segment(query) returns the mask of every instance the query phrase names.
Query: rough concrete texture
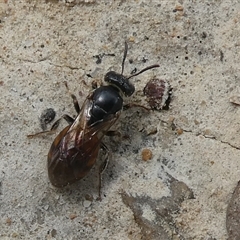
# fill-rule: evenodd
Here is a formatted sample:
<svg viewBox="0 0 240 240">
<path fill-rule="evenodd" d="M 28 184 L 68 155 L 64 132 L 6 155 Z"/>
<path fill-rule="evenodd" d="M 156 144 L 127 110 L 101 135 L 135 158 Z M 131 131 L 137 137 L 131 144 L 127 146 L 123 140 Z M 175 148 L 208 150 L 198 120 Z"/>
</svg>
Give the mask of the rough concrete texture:
<svg viewBox="0 0 240 240">
<path fill-rule="evenodd" d="M 239 105 L 230 102 L 229 99 L 238 99 L 240 95 L 239 47 L 240 43 L 240 4 L 238 0 L 226 1 L 189 1 L 185 0 L 173 1 L 120 1 L 91 1 L 23 0 L 0 0 L 0 132 L 1 136 L 0 185 L 0 239 L 175 239 L 218 240 L 227 239 L 226 220 L 226 211 L 235 187 L 240 179 L 240 165 L 239 156 L 240 140 Z M 152 64 L 159 63 L 160 68 L 149 71 L 132 79 L 136 89 L 134 96 L 125 101 L 130 102 L 139 102 L 146 104 L 142 91 L 147 82 L 154 77 L 169 81 L 174 90 L 170 110 L 146 112 L 136 107 L 123 112 L 119 121 L 115 126 L 122 134 L 122 140 L 107 137 L 103 140 L 112 152 L 112 158 L 108 167 L 103 176 L 102 201 L 97 201 L 97 166 L 81 181 L 62 189 L 55 189 L 48 180 L 46 162 L 47 154 L 55 135 L 48 135 L 28 139 L 26 135 L 41 131 L 39 117 L 46 108 L 53 108 L 56 112 L 56 119 L 66 113 L 76 117 L 71 98 L 62 82 L 66 81 L 81 105 L 91 89 L 93 79 L 102 80 L 105 73 L 111 69 L 120 72 L 125 40 L 129 43 L 129 51 L 125 66 L 126 76 L 135 68 L 139 70 Z M 153 158 L 147 162 L 142 160 L 141 151 L 147 148 L 153 152 Z M 67 125 L 63 120 L 58 131 Z"/>
</svg>

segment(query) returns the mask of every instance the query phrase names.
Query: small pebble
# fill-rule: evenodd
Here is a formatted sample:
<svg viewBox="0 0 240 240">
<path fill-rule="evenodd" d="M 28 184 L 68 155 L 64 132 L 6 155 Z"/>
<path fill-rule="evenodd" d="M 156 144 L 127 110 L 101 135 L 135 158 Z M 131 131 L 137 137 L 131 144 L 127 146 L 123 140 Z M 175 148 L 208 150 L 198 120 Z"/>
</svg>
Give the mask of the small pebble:
<svg viewBox="0 0 240 240">
<path fill-rule="evenodd" d="M 90 207 L 92 203 L 92 201 L 86 200 L 83 201 L 83 206 L 86 208 Z"/>
<path fill-rule="evenodd" d="M 12 223 L 12 222 L 11 218 L 7 218 L 6 221 L 6 223 L 9 227 Z"/>
<path fill-rule="evenodd" d="M 240 105 L 240 96 L 233 96 L 229 98 L 229 101 L 234 104 L 239 105 Z"/>
<path fill-rule="evenodd" d="M 76 218 L 78 216 L 74 213 L 73 213 L 69 215 L 69 218 L 72 220 Z"/>
<path fill-rule="evenodd" d="M 143 149 L 142 152 L 142 160 L 145 161 L 151 160 L 153 155 L 151 150 L 149 149 Z"/>
</svg>

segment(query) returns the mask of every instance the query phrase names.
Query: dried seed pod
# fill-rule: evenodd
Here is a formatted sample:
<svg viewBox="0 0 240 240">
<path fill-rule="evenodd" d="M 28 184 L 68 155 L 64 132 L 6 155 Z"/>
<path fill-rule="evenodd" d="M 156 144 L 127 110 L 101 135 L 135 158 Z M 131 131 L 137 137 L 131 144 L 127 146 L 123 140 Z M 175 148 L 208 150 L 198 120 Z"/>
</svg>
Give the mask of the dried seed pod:
<svg viewBox="0 0 240 240">
<path fill-rule="evenodd" d="M 158 79 L 157 80 L 156 78 L 149 81 L 144 88 L 143 92 L 144 94 L 147 98 L 147 100 L 151 109 L 160 110 L 165 109 L 163 110 L 168 110 L 171 99 L 171 97 L 172 89 L 170 85 L 167 81 Z"/>
</svg>

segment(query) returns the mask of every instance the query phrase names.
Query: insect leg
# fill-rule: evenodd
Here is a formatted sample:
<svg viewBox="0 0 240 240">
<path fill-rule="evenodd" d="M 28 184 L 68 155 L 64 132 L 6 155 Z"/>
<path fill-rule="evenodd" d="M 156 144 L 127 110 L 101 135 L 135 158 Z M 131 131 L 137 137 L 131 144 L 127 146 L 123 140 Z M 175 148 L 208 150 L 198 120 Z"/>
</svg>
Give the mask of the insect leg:
<svg viewBox="0 0 240 240">
<path fill-rule="evenodd" d="M 79 104 L 75 95 L 71 93 L 71 92 L 68 86 L 66 81 L 64 81 L 64 83 L 73 101 L 74 107 L 77 113 L 79 114 L 80 113 L 80 109 Z"/>
<path fill-rule="evenodd" d="M 126 41 L 125 40 L 125 45 L 124 54 L 122 62 L 122 68 L 121 75 L 123 75 L 124 69 L 124 65 L 126 58 L 128 50 L 128 45 Z"/>
<path fill-rule="evenodd" d="M 54 133 L 57 128 L 58 127 L 61 120 L 64 119 L 70 124 L 72 124 L 74 121 L 74 119 L 68 115 L 64 114 L 63 116 L 56 121 L 55 121 L 50 130 L 48 130 L 40 132 L 33 134 L 27 135 L 28 138 L 31 138 L 41 135 Z"/>
<path fill-rule="evenodd" d="M 68 115 L 66 114 L 65 114 L 55 122 L 52 126 L 50 130 L 51 131 L 52 131 L 56 130 L 59 125 L 60 121 L 63 119 L 67 121 L 69 125 L 73 123 L 74 121 L 74 119 Z"/>
<path fill-rule="evenodd" d="M 150 109 L 152 108 L 148 108 L 142 105 L 135 103 L 127 103 L 129 104 L 125 104 L 123 107 L 123 110 L 128 110 L 130 108 L 134 107 L 138 107 L 148 111 L 152 110 Z"/>
<path fill-rule="evenodd" d="M 120 141 L 122 136 L 121 132 L 115 130 L 112 130 L 104 132 L 104 135 L 109 137 L 113 137 L 112 139 L 113 143 L 118 144 Z"/>
<path fill-rule="evenodd" d="M 121 137 L 121 133 L 119 131 L 112 130 L 104 132 L 104 135 L 112 137 L 110 136 L 114 136 Z"/>
<path fill-rule="evenodd" d="M 102 179 L 102 175 L 106 168 L 107 168 L 109 161 L 110 156 L 110 152 L 106 145 L 103 143 L 101 143 L 101 148 L 106 154 L 106 156 L 102 164 L 100 165 L 99 170 L 99 185 L 98 192 L 99 190 L 99 195 L 97 199 L 97 200 L 101 201 L 101 195 Z"/>
</svg>

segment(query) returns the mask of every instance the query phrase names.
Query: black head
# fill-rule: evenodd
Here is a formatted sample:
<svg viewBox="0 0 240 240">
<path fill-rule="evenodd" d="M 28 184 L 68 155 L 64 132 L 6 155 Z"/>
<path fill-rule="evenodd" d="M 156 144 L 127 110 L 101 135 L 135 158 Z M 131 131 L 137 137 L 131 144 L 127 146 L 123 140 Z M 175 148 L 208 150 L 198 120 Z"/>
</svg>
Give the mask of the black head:
<svg viewBox="0 0 240 240">
<path fill-rule="evenodd" d="M 129 82 L 129 79 L 121 74 L 117 73 L 114 71 L 109 71 L 105 76 L 104 80 L 109 83 L 115 86 L 123 92 L 125 96 L 130 96 L 134 93 L 135 89 L 134 85 Z"/>
<path fill-rule="evenodd" d="M 159 65 L 152 65 L 128 77 L 126 77 L 123 75 L 124 67 L 124 63 L 127 55 L 128 47 L 127 43 L 125 41 L 125 48 L 124 55 L 122 63 L 122 70 L 121 74 L 117 73 L 114 71 L 109 71 L 105 76 L 104 80 L 112 85 L 116 87 L 126 96 L 130 96 L 134 93 L 135 89 L 134 85 L 131 83 L 130 83 L 129 79 L 142 73 L 147 70 L 157 67 L 159 67 Z"/>
</svg>

